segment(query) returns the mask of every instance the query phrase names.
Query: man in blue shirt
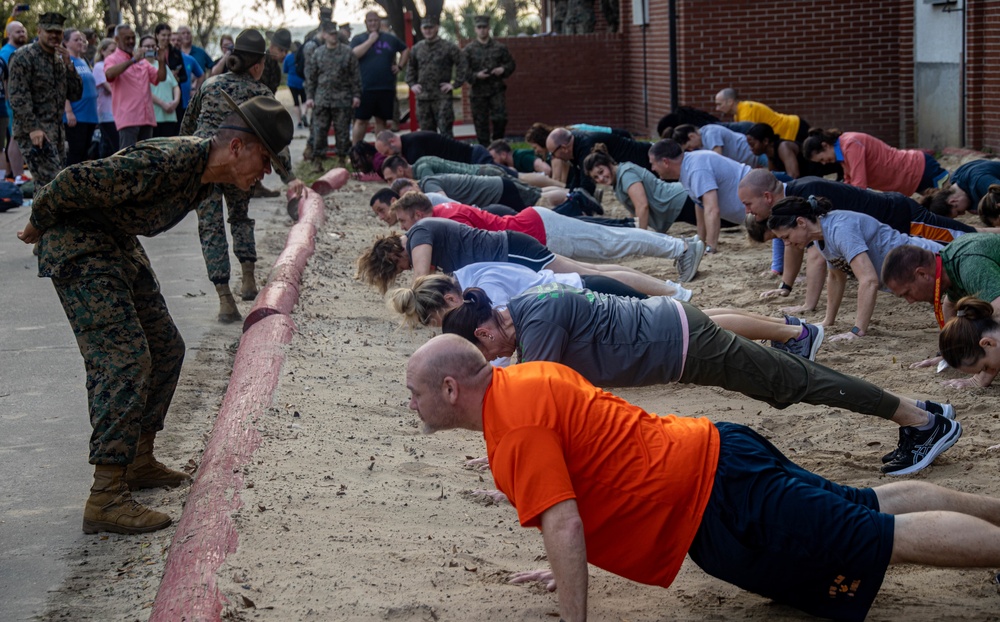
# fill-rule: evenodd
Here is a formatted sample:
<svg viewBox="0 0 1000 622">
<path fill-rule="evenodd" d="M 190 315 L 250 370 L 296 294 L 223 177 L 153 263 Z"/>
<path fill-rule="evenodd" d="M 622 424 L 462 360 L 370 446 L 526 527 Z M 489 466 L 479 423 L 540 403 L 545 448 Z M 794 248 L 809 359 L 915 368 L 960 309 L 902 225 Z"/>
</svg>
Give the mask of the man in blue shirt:
<svg viewBox="0 0 1000 622">
<path fill-rule="evenodd" d="M 5 124 L 6 129 L 3 142 L 6 146 L 6 154 L 7 158 L 6 169 L 7 175 L 15 180 L 19 184 L 25 182 L 23 158 L 15 141 L 11 140 L 12 132 L 12 121 L 13 115 L 8 99 L 5 105 L 5 112 L 7 119 Z M 11 57 L 17 50 L 28 43 L 27 31 L 20 21 L 11 21 L 6 28 L 6 34 L 8 41 L 0 50 L 0 58 L 8 66 Z M 6 82 L 7 76 L 5 71 L 4 81 L 6 94 Z"/>
<path fill-rule="evenodd" d="M 211 70 L 214 63 L 212 59 L 204 49 L 193 45 L 193 37 L 190 28 L 185 25 L 177 27 L 176 34 L 179 35 L 180 48 L 182 52 L 194 58 L 195 60 L 206 72 Z"/>
<path fill-rule="evenodd" d="M 192 91 L 197 91 L 202 81 L 205 71 L 194 57 L 182 51 L 182 58 L 186 71 L 187 80 L 179 84 L 181 91 L 181 99 L 180 106 L 176 111 L 178 120 L 182 120 L 185 112 L 190 100 Z M 171 33 L 170 46 L 180 49 L 183 39 L 178 31 Z"/>
<path fill-rule="evenodd" d="M 365 16 L 366 32 L 355 36 L 351 41 L 350 46 L 358 59 L 362 85 L 360 104 L 355 110 L 355 118 L 351 141 L 356 144 L 364 139 L 370 118 L 375 117 L 375 135 L 386 129 L 386 121 L 393 119 L 393 106 L 396 99 L 396 77 L 402 67 L 406 65 L 409 55 L 409 50 L 399 38 L 387 32 L 381 32 L 381 19 L 377 12 L 369 11 Z M 397 53 L 401 54 L 397 63 Z"/>
</svg>

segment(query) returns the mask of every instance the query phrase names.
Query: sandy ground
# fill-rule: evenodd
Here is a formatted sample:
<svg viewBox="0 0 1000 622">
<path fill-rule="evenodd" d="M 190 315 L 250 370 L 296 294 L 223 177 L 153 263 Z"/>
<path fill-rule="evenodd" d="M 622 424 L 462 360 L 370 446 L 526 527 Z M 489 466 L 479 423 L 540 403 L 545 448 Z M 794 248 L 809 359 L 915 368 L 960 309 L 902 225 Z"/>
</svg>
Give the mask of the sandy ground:
<svg viewBox="0 0 1000 622">
<path fill-rule="evenodd" d="M 294 318 L 299 330 L 289 349 L 273 408 L 258 421 L 264 440 L 247 469 L 243 508 L 236 513 L 240 546 L 219 571 L 219 585 L 230 601 L 225 620 L 557 620 L 557 597 L 538 587 L 508 585 L 511 573 L 545 566 L 544 548 L 538 531 L 520 528 L 513 508 L 471 496 L 467 491 L 493 487 L 489 474 L 463 467 L 467 459 L 485 454 L 478 435 L 457 431 L 421 436 L 403 382 L 405 359 L 434 332 L 401 328 L 378 294 L 354 280 L 354 261 L 366 245 L 387 230 L 369 211 L 367 199 L 377 186 L 353 181 L 327 199 L 328 219 L 305 277 L 301 301 Z M 879 298 L 869 337 L 846 344 L 823 344 L 818 361 L 903 394 L 953 402 L 966 432 L 959 444 L 914 478 L 1000 497 L 1000 452 L 986 450 L 1000 441 L 997 389 L 950 390 L 938 383 L 956 374 L 907 369 L 936 350 L 936 325 L 929 305 L 910 306 L 883 293 Z M 801 405 L 780 411 L 720 389 L 673 385 L 616 391 L 650 411 L 750 424 L 801 465 L 847 485 L 872 486 L 886 482 L 878 471 L 879 457 L 896 444 L 896 426 L 880 420 L 830 408 Z M 93 542 L 69 561 L 80 569 L 58 595 L 45 619 L 146 620 L 173 529 L 142 537 L 109 536 Z M 799 620 L 807 616 L 709 577 L 688 561 L 670 590 L 639 585 L 591 568 L 590 614 L 594 620 Z M 992 579 L 998 569 L 965 571 L 896 567 L 889 572 L 869 620 L 1000 620 L 1000 594 Z M 168 424 L 173 464 L 197 461 L 226 383 L 217 370 L 232 359 L 235 336 L 221 330 L 189 357 Z M 778 307 L 800 302 L 804 293 L 776 302 L 759 300 L 758 292 L 778 282 L 760 275 L 769 264 L 769 247 L 751 245 L 740 232 L 724 232 L 720 254 L 706 258 L 693 285 L 697 306 L 735 306 L 779 317 Z M 623 262 L 665 279 L 677 277 L 671 261 L 637 258 Z M 142 498 L 179 514 L 185 491 L 147 493 Z M 284 230 L 278 227 L 259 237 L 263 257 L 274 258 L 284 242 Z M 855 313 L 851 284 L 833 334 L 849 330 Z M 671 233 L 690 236 L 694 228 L 679 224 Z M 809 319 L 821 320 L 825 309 L 825 297 Z M 622 209 L 606 199 L 610 211 Z"/>
</svg>

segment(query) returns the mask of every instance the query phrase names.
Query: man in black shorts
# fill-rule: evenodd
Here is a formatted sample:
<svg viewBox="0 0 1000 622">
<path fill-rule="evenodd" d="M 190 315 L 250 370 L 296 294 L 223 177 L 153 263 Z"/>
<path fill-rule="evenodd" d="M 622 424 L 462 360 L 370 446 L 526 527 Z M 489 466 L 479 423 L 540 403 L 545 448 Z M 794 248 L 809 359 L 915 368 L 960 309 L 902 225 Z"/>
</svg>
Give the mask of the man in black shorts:
<svg viewBox="0 0 1000 622">
<path fill-rule="evenodd" d="M 420 131 L 399 135 L 387 130 L 377 133 L 375 144 L 376 150 L 384 156 L 399 155 L 403 156 L 407 162 L 414 163 L 422 156 L 434 156 L 458 162 L 474 164 L 493 164 L 493 158 L 485 147 L 477 144 L 472 145 L 455 140 L 434 132 Z"/>
<path fill-rule="evenodd" d="M 385 130 L 387 121 L 393 119 L 393 108 L 396 98 L 396 76 L 402 67 L 406 65 L 409 55 L 409 50 L 404 42 L 390 33 L 380 32 L 381 18 L 375 11 L 369 11 L 365 16 L 366 33 L 355 36 L 350 42 L 353 53 L 358 58 L 362 84 L 361 103 L 355 110 L 355 118 L 352 134 L 352 142 L 356 144 L 364 139 L 369 119 L 375 117 L 375 134 Z"/>
</svg>

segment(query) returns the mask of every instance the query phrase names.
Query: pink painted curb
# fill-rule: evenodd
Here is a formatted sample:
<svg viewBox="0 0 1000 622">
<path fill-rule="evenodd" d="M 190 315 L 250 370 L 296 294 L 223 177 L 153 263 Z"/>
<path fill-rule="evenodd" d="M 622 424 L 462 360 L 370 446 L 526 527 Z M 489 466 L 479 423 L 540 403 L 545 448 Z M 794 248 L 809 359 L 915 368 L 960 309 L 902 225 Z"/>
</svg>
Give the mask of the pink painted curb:
<svg viewBox="0 0 1000 622">
<path fill-rule="evenodd" d="M 311 185 L 311 189 L 323 196 L 325 196 L 339 189 L 344 186 L 350 177 L 350 173 L 345 168 L 333 168 L 318 179 Z"/>
<path fill-rule="evenodd" d="M 284 359 L 285 346 L 291 341 L 295 326 L 290 314 L 298 300 L 299 286 L 306 263 L 315 250 L 315 236 L 325 219 L 323 198 L 308 188 L 300 201 L 300 220 L 289 233 L 285 248 L 273 267 L 268 281 L 247 317 L 226 394 L 171 544 L 164 572 L 149 618 L 150 622 L 219 621 L 227 600 L 217 587 L 216 574 L 228 554 L 236 550 L 239 538 L 231 516 L 242 506 L 243 470 L 261 441 L 255 420 L 271 405 Z"/>
</svg>

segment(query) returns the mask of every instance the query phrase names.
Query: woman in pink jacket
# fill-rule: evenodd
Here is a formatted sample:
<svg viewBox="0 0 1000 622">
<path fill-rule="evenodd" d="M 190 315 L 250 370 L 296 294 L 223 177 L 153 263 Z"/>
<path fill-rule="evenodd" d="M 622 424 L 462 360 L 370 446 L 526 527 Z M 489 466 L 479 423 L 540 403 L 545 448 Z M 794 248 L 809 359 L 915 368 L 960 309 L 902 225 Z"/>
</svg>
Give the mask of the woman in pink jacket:
<svg viewBox="0 0 1000 622">
<path fill-rule="evenodd" d="M 835 129 L 827 130 L 816 128 L 811 130 L 802 147 L 805 158 L 813 162 L 825 164 L 841 162 L 844 170 L 844 181 L 853 186 L 889 192 L 894 191 L 908 196 L 932 188 L 941 188 L 950 176 L 931 155 L 919 150 L 899 150 L 868 134 L 857 132 L 841 132 Z"/>
</svg>

